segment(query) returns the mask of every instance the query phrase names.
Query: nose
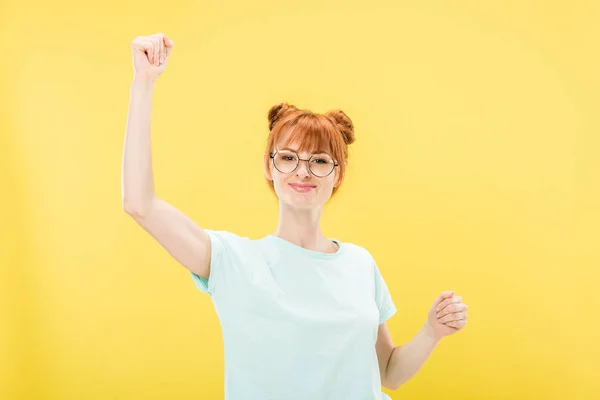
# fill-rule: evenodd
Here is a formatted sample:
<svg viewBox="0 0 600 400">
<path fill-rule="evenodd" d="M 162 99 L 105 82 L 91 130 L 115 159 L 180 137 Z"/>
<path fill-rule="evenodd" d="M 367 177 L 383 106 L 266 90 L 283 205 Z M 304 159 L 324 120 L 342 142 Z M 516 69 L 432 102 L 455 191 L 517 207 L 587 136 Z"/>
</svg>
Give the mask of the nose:
<svg viewBox="0 0 600 400">
<path fill-rule="evenodd" d="M 308 161 L 303 160 L 299 160 L 299 164 L 296 171 L 299 178 L 305 178 L 310 176 L 310 172 L 308 166 Z"/>
</svg>

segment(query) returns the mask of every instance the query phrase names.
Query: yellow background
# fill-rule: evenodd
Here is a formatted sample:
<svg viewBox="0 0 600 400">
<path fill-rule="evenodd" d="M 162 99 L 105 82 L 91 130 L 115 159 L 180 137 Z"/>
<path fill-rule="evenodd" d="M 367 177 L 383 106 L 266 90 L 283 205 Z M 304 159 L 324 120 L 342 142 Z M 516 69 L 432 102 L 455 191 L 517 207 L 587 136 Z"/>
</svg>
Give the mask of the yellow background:
<svg viewBox="0 0 600 400">
<path fill-rule="evenodd" d="M 262 179 L 262 153 L 267 134 L 267 110 L 282 100 L 319 112 L 340 107 L 354 120 L 357 140 L 351 148 L 348 176 L 339 194 L 327 205 L 322 224 L 326 235 L 362 245 L 374 253 L 400 312 L 387 323 L 397 345 L 407 342 L 423 325 L 429 307 L 441 291 L 455 289 L 469 307 L 469 324 L 462 332 L 443 340 L 419 373 L 396 392 L 386 391 L 395 399 L 600 399 L 599 299 L 600 151 L 600 4 L 596 1 L 300 2 L 268 1 L 29 2 L 4 0 L 1 6 L 0 89 L 0 181 L 2 185 L 0 320 L 0 399 L 223 399 L 223 348 L 220 329 L 210 298 L 196 290 L 188 273 L 123 212 L 121 204 L 121 158 L 132 74 L 130 44 L 135 36 L 163 32 L 175 41 L 173 56 L 155 88 L 152 121 L 155 178 L 158 195 L 182 210 L 203 227 L 228 230 L 255 238 L 274 231 L 277 221 L 277 202 Z"/>
</svg>

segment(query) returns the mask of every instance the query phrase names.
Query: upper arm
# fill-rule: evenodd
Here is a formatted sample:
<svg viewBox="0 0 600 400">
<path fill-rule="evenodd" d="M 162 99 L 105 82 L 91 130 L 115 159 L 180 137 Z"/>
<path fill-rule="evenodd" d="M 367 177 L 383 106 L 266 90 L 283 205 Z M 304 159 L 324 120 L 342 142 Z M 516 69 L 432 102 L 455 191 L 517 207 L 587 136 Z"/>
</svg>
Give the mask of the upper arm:
<svg viewBox="0 0 600 400">
<path fill-rule="evenodd" d="M 388 328 L 386 322 L 384 322 L 379 325 L 378 329 L 378 333 L 376 345 L 376 350 L 380 372 L 381 378 L 381 384 L 386 387 L 390 389 L 395 389 L 389 385 L 386 379 L 386 372 L 388 363 L 390 359 L 395 346 L 392 338 Z"/>
<path fill-rule="evenodd" d="M 155 198 L 148 212 L 143 215 L 139 215 L 134 212 L 129 213 L 141 227 L 157 240 L 162 247 L 182 265 L 192 272 L 206 279 L 209 277 L 211 252 L 210 239 L 206 232 L 178 209 L 159 198 Z"/>
</svg>

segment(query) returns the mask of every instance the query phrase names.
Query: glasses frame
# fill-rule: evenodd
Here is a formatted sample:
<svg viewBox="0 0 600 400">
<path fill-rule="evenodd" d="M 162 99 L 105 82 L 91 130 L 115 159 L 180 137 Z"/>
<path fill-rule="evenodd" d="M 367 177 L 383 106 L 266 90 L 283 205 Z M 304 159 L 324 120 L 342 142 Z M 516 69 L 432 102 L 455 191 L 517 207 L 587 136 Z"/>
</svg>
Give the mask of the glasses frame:
<svg viewBox="0 0 600 400">
<path fill-rule="evenodd" d="M 297 161 L 296 165 L 294 169 L 288 172 L 284 172 L 278 169 L 275 163 L 274 159 L 279 150 L 277 150 L 273 153 L 274 152 L 270 153 L 270 157 L 272 160 L 273 165 L 280 173 L 287 174 L 292 173 L 296 171 L 301 161 L 306 161 L 307 163 L 308 169 L 310 173 L 317 177 L 322 178 L 329 176 L 339 165 L 329 154 L 327 154 L 333 161 L 334 166 L 328 174 L 323 176 L 315 174 L 312 170 L 310 165 L 310 161 L 316 156 L 312 154 L 309 159 L 301 159 L 295 151 L 286 149 L 282 151 L 294 153 L 296 156 Z"/>
</svg>

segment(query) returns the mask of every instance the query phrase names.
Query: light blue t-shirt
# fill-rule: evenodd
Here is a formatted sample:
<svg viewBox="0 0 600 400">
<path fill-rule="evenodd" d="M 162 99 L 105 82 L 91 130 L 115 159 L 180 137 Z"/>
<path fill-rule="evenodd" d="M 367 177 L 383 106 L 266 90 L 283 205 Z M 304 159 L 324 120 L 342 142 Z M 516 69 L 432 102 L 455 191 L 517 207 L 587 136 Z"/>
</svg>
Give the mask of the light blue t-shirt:
<svg viewBox="0 0 600 400">
<path fill-rule="evenodd" d="M 378 326 L 394 314 L 396 309 L 386 285 L 373 258 L 368 251 L 359 246 L 333 239 L 339 246 L 338 252 L 331 254 L 308 250 L 273 235 L 252 239 L 224 231 L 206 230 L 210 238 L 212 254 L 208 281 L 192 272 L 192 277 L 197 288 L 210 295 L 222 327 L 225 363 L 225 400 L 377 400 L 389 398 L 382 391 L 375 345 L 377 340 Z"/>
</svg>

